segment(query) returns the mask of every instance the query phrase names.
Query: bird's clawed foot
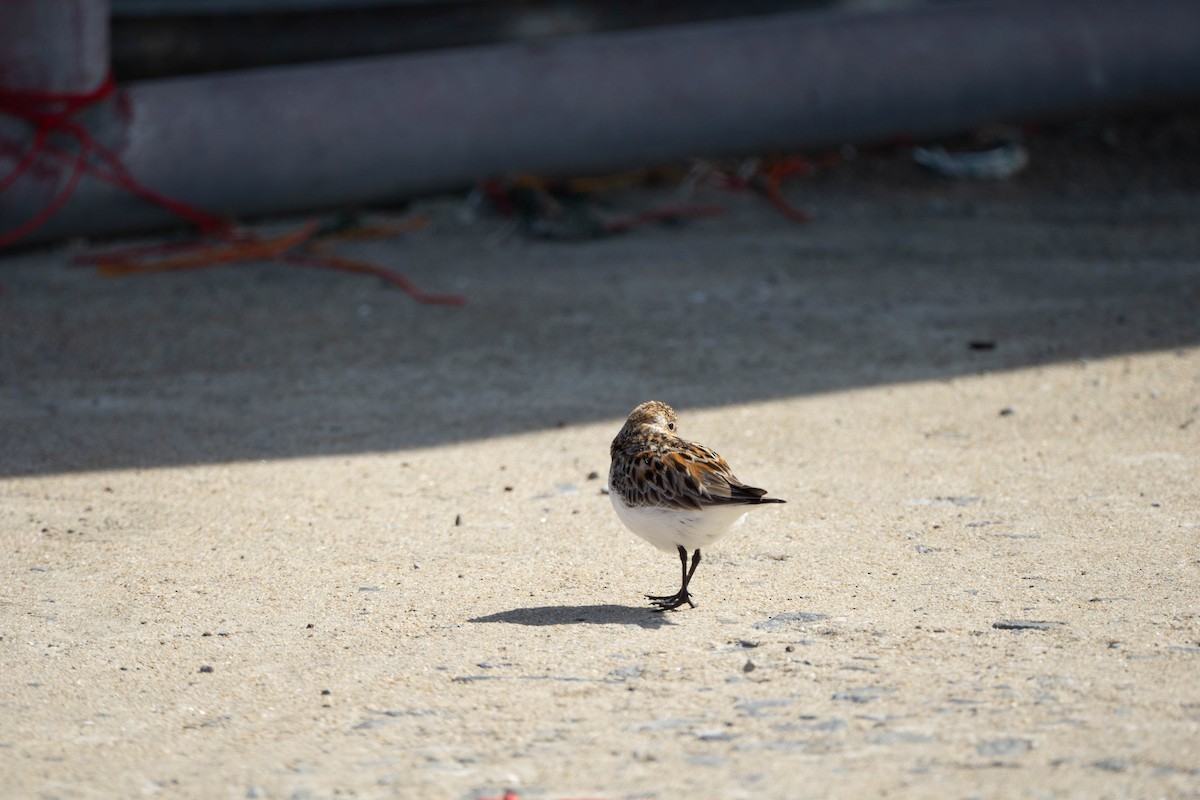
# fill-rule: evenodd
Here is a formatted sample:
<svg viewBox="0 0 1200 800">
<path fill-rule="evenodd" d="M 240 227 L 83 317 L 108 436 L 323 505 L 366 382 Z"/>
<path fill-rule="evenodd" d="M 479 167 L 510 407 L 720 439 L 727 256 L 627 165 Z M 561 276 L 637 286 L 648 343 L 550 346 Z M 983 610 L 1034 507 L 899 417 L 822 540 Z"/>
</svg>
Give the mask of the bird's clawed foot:
<svg viewBox="0 0 1200 800">
<path fill-rule="evenodd" d="M 645 595 L 655 611 L 667 611 L 677 609 L 686 603 L 690 607 L 694 608 L 695 604 L 687 591 L 681 589 L 678 593 L 668 596 L 663 596 Z"/>
<path fill-rule="evenodd" d="M 695 604 L 691 599 L 688 588 L 691 579 L 701 559 L 701 553 L 699 549 L 695 550 L 689 568 L 687 552 L 683 546 L 676 546 L 681 562 L 681 588 L 675 595 L 663 596 L 646 595 L 655 611 L 665 611 L 677 609 L 686 603 L 690 607 L 694 608 Z"/>
</svg>

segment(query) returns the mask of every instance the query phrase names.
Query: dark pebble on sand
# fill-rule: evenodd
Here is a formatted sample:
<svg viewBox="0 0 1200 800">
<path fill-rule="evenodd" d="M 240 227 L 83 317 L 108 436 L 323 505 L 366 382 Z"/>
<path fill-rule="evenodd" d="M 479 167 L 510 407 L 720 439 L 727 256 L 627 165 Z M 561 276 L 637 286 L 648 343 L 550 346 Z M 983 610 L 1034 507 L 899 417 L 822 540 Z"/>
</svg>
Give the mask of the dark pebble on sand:
<svg viewBox="0 0 1200 800">
<path fill-rule="evenodd" d="M 1039 630 L 1043 631 L 1066 626 L 1066 622 L 1052 621 L 1018 620 L 1000 620 L 992 624 L 992 628 L 1003 630 Z"/>
</svg>

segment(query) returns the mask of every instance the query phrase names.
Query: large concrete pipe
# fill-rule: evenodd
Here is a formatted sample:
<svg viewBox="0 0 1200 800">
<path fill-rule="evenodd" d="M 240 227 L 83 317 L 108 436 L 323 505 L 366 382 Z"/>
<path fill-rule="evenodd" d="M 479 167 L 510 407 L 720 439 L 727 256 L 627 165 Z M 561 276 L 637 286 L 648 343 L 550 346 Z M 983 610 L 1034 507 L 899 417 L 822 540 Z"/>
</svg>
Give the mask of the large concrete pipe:
<svg viewBox="0 0 1200 800">
<path fill-rule="evenodd" d="M 507 170 L 574 174 L 694 156 L 755 152 L 770 148 L 806 148 L 906 134 L 922 136 L 959 131 L 990 120 L 1062 115 L 1144 101 L 1171 102 L 1200 97 L 1200 27 L 1195 0 L 992 0 L 944 4 L 888 13 L 803 13 L 525 44 L 494 46 L 128 85 L 117 98 L 126 116 L 118 151 L 133 174 L 152 188 L 213 211 L 236 216 L 374 202 L 456 187 Z M 173 222 L 163 210 L 90 178 L 63 209 L 34 235 L 38 239 L 132 231 Z M 24 179 L 0 197 L 0 231 L 26 218 L 44 193 Z"/>
</svg>

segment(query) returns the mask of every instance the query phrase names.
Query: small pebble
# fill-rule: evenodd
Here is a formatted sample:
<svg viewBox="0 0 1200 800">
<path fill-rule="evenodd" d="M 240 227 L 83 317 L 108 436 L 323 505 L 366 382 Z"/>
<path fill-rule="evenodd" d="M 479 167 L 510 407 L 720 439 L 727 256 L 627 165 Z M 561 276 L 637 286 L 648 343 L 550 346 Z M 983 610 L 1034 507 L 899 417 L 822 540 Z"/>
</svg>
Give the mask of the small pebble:
<svg viewBox="0 0 1200 800">
<path fill-rule="evenodd" d="M 455 526 L 461 526 L 462 524 L 462 518 L 461 514 L 456 514 L 454 522 Z"/>
<path fill-rule="evenodd" d="M 214 673 L 214 668 L 209 665 L 202 665 L 199 669 L 199 673 Z"/>
<path fill-rule="evenodd" d="M 748 673 L 752 672 L 756 669 L 756 665 L 750 660 L 748 660 L 743 667 L 743 672 Z"/>
<path fill-rule="evenodd" d="M 1024 620 L 1000 620 L 992 624 L 992 628 L 1003 630 L 1039 630 L 1043 631 L 1065 626 L 1066 622 L 1054 621 Z"/>
</svg>

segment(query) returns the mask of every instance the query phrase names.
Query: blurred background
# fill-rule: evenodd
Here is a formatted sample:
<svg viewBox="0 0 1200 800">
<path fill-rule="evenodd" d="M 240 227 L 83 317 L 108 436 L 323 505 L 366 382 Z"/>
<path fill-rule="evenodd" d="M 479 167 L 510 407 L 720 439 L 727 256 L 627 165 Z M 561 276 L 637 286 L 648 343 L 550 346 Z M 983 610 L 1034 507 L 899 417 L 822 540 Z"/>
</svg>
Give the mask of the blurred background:
<svg viewBox="0 0 1200 800">
<path fill-rule="evenodd" d="M 691 2 L 683 0 L 649 3 L 621 0 L 559 1 L 489 0 L 111 0 L 113 65 L 118 78 L 133 79 L 426 50 L 501 42 L 536 41 L 549 37 L 639 28 L 794 11 L 824 10 L 834 6 L 879 9 L 927 4 L 930 0 L 770 0 Z"/>
<path fill-rule="evenodd" d="M 113 67 L 118 79 L 135 79 L 426 50 L 513 41 L 529 42 L 560 36 L 641 28 L 796 11 L 840 9 L 881 10 L 927 5 L 934 0 L 714 0 L 707 2 L 680 0 L 650 3 L 620 0 L 111 0 Z"/>
<path fill-rule="evenodd" d="M 564 178 L 697 159 L 818 151 L 836 147 L 935 141 L 1000 124 L 1058 123 L 1097 114 L 1158 112 L 1193 106 L 1200 97 L 1200 25 L 1190 0 L 968 0 L 932 2 L 913 0 L 774 0 L 638 3 L 621 0 L 426 0 L 64 0 L 54 3 L 8 0 L 0 40 L 0 188 L 0 245 L 129 232 L 178 223 L 179 209 L 168 209 L 140 187 L 220 215 L 240 217 L 362 204 L 394 203 L 426 193 L 467 188 L 484 179 L 516 172 Z M 932 151 L 915 154 L 923 167 L 960 177 L 1007 177 L 1027 162 L 1013 129 L 976 137 L 977 156 Z"/>
<path fill-rule="evenodd" d="M 394 0 L 6 0 L 0 34 L 0 434 L 0 475 L 394 450 L 620 418 L 650 397 L 684 408 L 718 407 L 1148 351 L 1186 350 L 1200 341 L 1200 33 L 1195 0 L 960 0 L 956 2 L 398 2 Z"/>
</svg>

